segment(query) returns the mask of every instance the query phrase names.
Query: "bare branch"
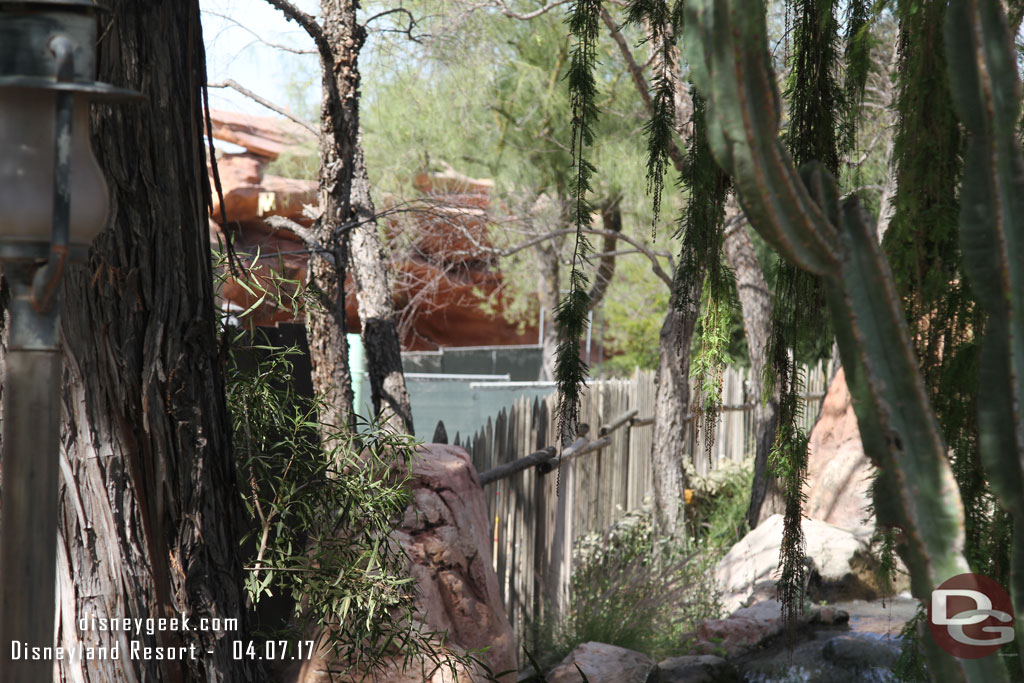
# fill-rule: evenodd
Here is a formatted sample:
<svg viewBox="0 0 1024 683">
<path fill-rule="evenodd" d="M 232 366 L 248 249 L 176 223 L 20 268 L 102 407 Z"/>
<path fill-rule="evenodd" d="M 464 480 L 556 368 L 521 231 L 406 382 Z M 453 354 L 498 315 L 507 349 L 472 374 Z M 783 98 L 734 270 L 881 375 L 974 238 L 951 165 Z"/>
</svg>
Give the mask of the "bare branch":
<svg viewBox="0 0 1024 683">
<path fill-rule="evenodd" d="M 556 0 L 531 12 L 523 13 L 517 12 L 509 8 L 504 0 L 495 0 L 495 1 L 480 5 L 477 7 L 492 7 L 498 9 L 504 16 L 519 20 L 530 20 L 540 16 L 556 8 L 569 3 L 572 0 Z"/>
<path fill-rule="evenodd" d="M 281 115 L 302 126 L 319 138 L 319 131 L 310 124 L 302 119 L 295 116 L 283 108 L 245 88 L 232 79 L 228 79 L 220 83 L 212 83 L 208 84 L 208 88 L 230 88 L 249 98 L 263 106 Z"/>
<path fill-rule="evenodd" d="M 310 251 L 323 251 L 323 247 L 316 238 L 312 230 L 283 216 L 267 216 L 264 220 L 268 225 L 276 230 L 288 230 L 296 235 Z"/>
<path fill-rule="evenodd" d="M 265 45 L 272 48 L 296 54 L 317 54 L 317 50 L 296 48 L 280 44 L 272 43 L 265 39 L 256 32 L 243 24 L 233 17 L 216 11 L 204 9 L 203 13 L 223 19 L 230 22 L 238 28 L 253 36 L 256 40 Z"/>
<path fill-rule="evenodd" d="M 591 235 L 604 236 L 613 235 L 631 245 L 648 258 L 651 263 L 653 272 L 657 276 L 671 288 L 673 279 L 664 270 L 658 260 L 658 255 L 642 243 L 627 235 L 606 230 L 585 229 L 581 232 Z M 503 250 L 494 249 L 493 252 L 500 256 L 509 256 L 542 242 L 562 236 L 576 233 L 576 229 L 565 229 L 555 231 L 542 235 L 511 248 Z"/>
<path fill-rule="evenodd" d="M 627 42 L 621 31 L 608 11 L 602 6 L 601 17 L 618 47 L 627 65 L 628 70 L 649 116 L 654 116 L 654 107 L 649 86 L 643 74 L 643 68 L 637 63 Z M 681 173 L 685 166 L 685 156 L 675 140 L 670 140 L 668 146 L 668 154 L 677 172 Z M 685 86 L 680 82 L 675 82 L 675 88 L 681 88 Z M 683 131 L 678 131 L 681 135 Z"/>
<path fill-rule="evenodd" d="M 588 297 L 592 310 L 600 303 L 606 293 L 615 271 L 616 259 L 615 250 L 618 237 L 622 231 L 622 217 L 619 205 L 619 198 L 615 198 L 604 205 L 601 209 L 602 223 L 606 231 L 612 233 L 603 238 L 602 252 L 599 257 L 600 261 Z"/>
<path fill-rule="evenodd" d="M 415 17 L 408 9 L 401 7 L 397 7 L 380 12 L 368 18 L 363 24 L 364 28 L 372 22 L 376 20 L 392 14 L 399 13 L 405 14 L 408 19 L 408 26 L 401 30 L 389 29 L 381 29 L 381 32 L 403 33 L 413 42 L 418 43 L 422 43 L 419 37 L 413 35 L 413 30 L 418 23 Z"/>
<path fill-rule="evenodd" d="M 313 40 L 322 57 L 329 63 L 333 63 L 334 59 L 330 44 L 325 35 L 322 28 L 317 22 L 314 17 L 300 10 L 288 0 L 265 0 L 285 15 L 286 19 L 297 23 Z"/>
</svg>

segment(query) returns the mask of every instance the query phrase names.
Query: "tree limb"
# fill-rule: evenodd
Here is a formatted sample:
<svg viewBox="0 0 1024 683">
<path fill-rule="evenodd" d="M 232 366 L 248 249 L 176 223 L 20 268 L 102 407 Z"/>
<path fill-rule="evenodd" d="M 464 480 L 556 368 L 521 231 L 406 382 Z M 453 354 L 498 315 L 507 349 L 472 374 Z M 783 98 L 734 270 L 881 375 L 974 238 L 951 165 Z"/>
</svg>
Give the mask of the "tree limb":
<svg viewBox="0 0 1024 683">
<path fill-rule="evenodd" d="M 310 251 L 323 251 L 323 247 L 316 238 L 312 230 L 294 221 L 283 216 L 267 216 L 264 220 L 268 225 L 276 230 L 288 230 L 296 235 Z"/>
<path fill-rule="evenodd" d="M 366 27 L 372 22 L 376 20 L 395 13 L 402 13 L 406 15 L 409 22 L 407 27 L 401 30 L 385 29 L 381 29 L 382 32 L 404 33 L 412 42 L 419 43 L 423 43 L 418 37 L 414 36 L 412 32 L 418 23 L 414 15 L 407 9 L 403 7 L 397 7 L 382 11 L 366 19 L 362 26 Z"/>
<path fill-rule="evenodd" d="M 286 19 L 296 23 L 312 38 L 319 52 L 329 65 L 334 63 L 334 56 L 330 44 L 325 35 L 323 29 L 317 22 L 314 17 L 300 10 L 288 0 L 265 0 L 271 5 L 278 9 L 285 15 Z"/>
<path fill-rule="evenodd" d="M 272 43 L 266 40 L 255 31 L 246 26 L 233 17 L 213 10 L 203 9 L 203 13 L 223 19 L 230 22 L 238 28 L 253 36 L 256 40 L 265 45 L 272 48 L 296 54 L 317 54 L 316 50 L 300 48 L 296 48 L 280 44 Z"/>
<path fill-rule="evenodd" d="M 622 217 L 618 198 L 606 203 L 601 209 L 602 220 L 605 230 L 609 232 L 604 236 L 599 264 L 593 280 L 593 284 L 588 295 L 590 309 L 595 308 L 601 301 L 605 295 L 615 270 L 616 258 L 615 248 L 617 240 L 622 231 Z"/>
<path fill-rule="evenodd" d="M 654 116 L 654 108 L 649 86 L 643 74 L 643 68 L 637 63 L 625 38 L 608 11 L 602 6 L 601 17 L 618 47 L 627 65 L 628 70 L 649 116 Z M 674 139 L 668 142 L 668 154 L 677 172 L 681 173 L 685 165 L 685 155 Z M 680 81 L 674 85 L 678 88 L 684 87 Z"/>
<path fill-rule="evenodd" d="M 498 9 L 504 16 L 524 21 L 533 19 L 542 15 L 558 7 L 569 3 L 572 0 L 556 0 L 531 12 L 521 13 L 513 10 L 509 8 L 504 0 L 494 0 L 494 1 L 475 6 L 478 8 L 483 8 L 490 7 Z"/>
<path fill-rule="evenodd" d="M 300 125 L 312 133 L 319 138 L 319 131 L 309 123 L 295 116 L 283 108 L 245 88 L 232 79 L 228 79 L 219 83 L 212 83 L 208 84 L 208 88 L 230 88 L 249 98 L 270 110 L 279 114 Z"/>
</svg>

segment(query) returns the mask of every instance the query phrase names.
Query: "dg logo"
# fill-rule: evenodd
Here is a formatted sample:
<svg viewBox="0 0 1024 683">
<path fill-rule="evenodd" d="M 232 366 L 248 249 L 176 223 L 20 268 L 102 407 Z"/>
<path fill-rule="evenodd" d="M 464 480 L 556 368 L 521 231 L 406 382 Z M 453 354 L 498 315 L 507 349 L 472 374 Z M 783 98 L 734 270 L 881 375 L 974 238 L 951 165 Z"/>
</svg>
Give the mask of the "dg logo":
<svg viewBox="0 0 1024 683">
<path fill-rule="evenodd" d="M 1004 588 L 991 578 L 980 574 L 965 573 L 950 578 L 932 592 L 928 613 L 930 631 L 936 642 L 947 652 L 956 657 L 967 659 L 976 659 L 993 654 L 1003 645 L 1014 640 L 1014 619 L 1012 601 Z"/>
</svg>

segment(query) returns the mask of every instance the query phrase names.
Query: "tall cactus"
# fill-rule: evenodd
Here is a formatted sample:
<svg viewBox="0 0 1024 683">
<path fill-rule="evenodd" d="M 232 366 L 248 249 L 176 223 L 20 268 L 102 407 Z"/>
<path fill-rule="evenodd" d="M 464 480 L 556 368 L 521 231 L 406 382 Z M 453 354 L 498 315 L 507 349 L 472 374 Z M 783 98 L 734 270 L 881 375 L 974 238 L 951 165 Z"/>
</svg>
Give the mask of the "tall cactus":
<svg viewBox="0 0 1024 683">
<path fill-rule="evenodd" d="M 965 178 L 961 192 L 960 238 L 967 275 L 981 305 L 988 314 L 981 353 L 978 414 L 980 451 L 990 484 L 1014 520 L 1011 590 L 1015 607 L 1024 607 L 1024 163 L 1016 130 L 1022 95 L 1010 32 L 997 0 L 953 0 L 948 8 L 945 34 L 950 56 L 950 79 L 953 86 L 954 106 L 968 134 Z M 1017 618 L 1017 643 L 1024 643 L 1024 619 Z"/>
<path fill-rule="evenodd" d="M 906 538 L 898 548 L 910 571 L 912 594 L 927 602 L 933 589 L 952 576 L 969 571 L 964 555 L 964 518 L 960 497 L 947 458 L 937 421 L 930 406 L 888 264 L 880 252 L 873 225 L 856 198 L 840 203 L 834 178 L 816 164 L 806 166 L 802 178 L 779 140 L 779 99 L 769 62 L 762 0 L 688 0 L 684 39 L 694 81 L 708 102 L 709 139 L 718 162 L 733 175 L 740 201 L 753 227 L 780 252 L 801 267 L 822 277 L 866 452 L 882 474 L 876 489 L 876 514 L 900 524 Z M 926 649 L 934 680 L 1006 681 L 1006 672 L 998 658 L 967 660 L 951 658 L 932 643 Z M 1005 356 L 1006 341 L 989 354 Z M 1000 422 L 1013 421 L 1015 416 L 1001 412 Z M 974 0 L 995 6 L 997 0 Z M 1019 470 L 1013 485 L 1020 489 Z M 985 260 L 998 267 L 991 254 Z"/>
</svg>

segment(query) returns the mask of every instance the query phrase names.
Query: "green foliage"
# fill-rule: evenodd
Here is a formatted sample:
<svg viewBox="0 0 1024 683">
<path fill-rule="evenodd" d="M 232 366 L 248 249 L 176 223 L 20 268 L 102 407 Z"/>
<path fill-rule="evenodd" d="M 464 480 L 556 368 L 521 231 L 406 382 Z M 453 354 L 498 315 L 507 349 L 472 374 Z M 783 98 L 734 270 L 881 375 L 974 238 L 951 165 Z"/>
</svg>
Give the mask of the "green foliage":
<svg viewBox="0 0 1024 683">
<path fill-rule="evenodd" d="M 705 300 L 701 309 L 699 351 L 691 360 L 690 375 L 696 379 L 697 388 L 693 408 L 697 416 L 696 429 L 703 432 L 703 442 L 707 458 L 710 464 L 722 403 L 723 374 L 726 366 L 732 362 L 728 352 L 731 340 L 732 324 L 732 312 L 737 304 L 725 294 L 714 295 L 716 288 L 710 284 L 710 274 L 704 287 Z"/>
<path fill-rule="evenodd" d="M 780 400 L 779 422 L 774 443 L 769 455 L 769 468 L 773 475 L 779 479 L 785 504 L 785 510 L 782 542 L 780 548 L 780 570 L 777 588 L 784 621 L 788 624 L 796 623 L 803 611 L 807 569 L 804 563 L 804 538 L 802 528 L 802 508 L 806 498 L 803 488 L 807 472 L 807 456 L 808 438 L 797 426 L 800 402 L 796 391 L 784 393 Z"/>
<path fill-rule="evenodd" d="M 629 376 L 637 366 L 642 369 L 656 369 L 659 359 L 659 336 L 664 314 L 669 304 L 669 292 L 661 281 L 642 277 L 650 272 L 647 264 L 636 259 L 624 259 L 616 266 L 616 278 L 613 282 L 614 289 L 607 294 L 603 302 L 603 316 L 608 324 L 606 343 L 608 349 L 618 355 L 606 359 L 601 371 L 622 376 Z"/>
<path fill-rule="evenodd" d="M 408 576 L 408 559 L 390 536 L 409 501 L 408 480 L 415 439 L 374 423 L 353 431 L 324 424 L 316 418 L 324 403 L 318 398 L 308 399 L 295 393 L 293 358 L 300 350 L 271 346 L 258 328 L 245 332 L 227 326 L 223 333 L 228 353 L 226 399 L 232 422 L 232 441 L 238 480 L 243 483 L 243 499 L 251 529 L 241 540 L 248 603 L 256 610 L 267 598 L 286 599 L 293 611 L 285 623 L 265 625 L 267 638 L 305 639 L 312 630 L 322 629 L 337 661 L 351 670 L 369 672 L 383 668 L 389 659 L 403 660 L 407 668 L 416 657 L 430 669 L 455 669 L 476 661 L 473 653 L 457 654 L 443 649 L 444 634 L 427 632 L 414 621 L 415 579 Z M 260 273 L 257 267 L 238 264 L 233 272 L 234 280 L 258 300 L 256 304 L 238 316 L 244 325 L 247 316 L 265 301 L 296 311 L 306 297 L 294 282 Z M 226 277 L 227 266 L 223 256 L 216 255 L 218 277 Z"/>
<path fill-rule="evenodd" d="M 856 146 L 857 129 L 867 81 L 872 66 L 870 53 L 873 41 L 871 36 L 869 19 L 870 5 L 866 0 L 849 0 L 847 7 L 844 59 L 845 63 L 845 79 L 843 87 L 843 95 L 846 106 L 841 126 L 839 148 L 844 151 L 853 150 Z"/>
<path fill-rule="evenodd" d="M 819 165 L 807 166 L 798 178 L 793 160 L 780 148 L 776 136 L 779 120 L 766 46 L 764 18 L 755 0 L 693 0 L 687 4 L 686 44 L 695 82 L 709 100 L 709 138 L 718 161 L 732 173 L 751 224 L 790 261 L 824 278 L 832 318 L 865 449 L 882 472 L 875 488 L 875 509 L 880 521 L 899 522 L 908 542 L 899 549 L 911 572 L 912 593 L 924 600 L 939 583 L 968 568 L 963 556 L 963 514 L 938 424 L 930 407 L 892 275 L 879 251 L 874 230 L 855 197 L 841 204 L 834 178 Z M 928 648 L 930 670 L 939 680 L 1004 680 L 1003 664 L 993 659 L 954 660 L 937 648 Z M 1005 242 L 991 241 L 987 247 L 1006 258 Z M 977 168 L 977 178 L 993 178 L 992 165 Z M 1003 406 L 1016 404 L 1004 394 Z M 998 6 L 994 1 L 989 9 L 998 16 Z M 995 153 L 988 160 L 1005 158 Z"/>
<path fill-rule="evenodd" d="M 688 471 L 688 482 L 693 491 L 692 499 L 687 508 L 687 523 L 690 528 L 690 537 L 702 545 L 706 552 L 723 555 L 748 532 L 746 517 L 749 505 L 749 498 L 753 477 L 753 461 L 749 459 L 741 462 L 726 461 L 719 464 L 718 468 L 705 477 Z"/>
<path fill-rule="evenodd" d="M 592 250 L 583 230 L 589 227 L 594 208 L 587 198 L 592 189 L 591 179 L 596 169 L 586 156 L 588 148 L 594 144 L 594 125 L 598 117 L 596 102 L 598 91 L 594 74 L 597 61 L 596 44 L 600 22 L 601 0 L 577 0 L 570 7 L 567 19 L 570 34 L 575 41 L 571 51 L 567 79 L 572 116 L 572 135 L 571 148 L 573 175 L 569 184 L 572 201 L 570 215 L 575 231 L 575 245 L 570 263 L 569 290 L 558 306 L 555 316 L 559 339 L 555 369 L 558 394 L 557 418 L 561 440 L 565 445 L 572 441 L 578 422 L 579 406 L 587 375 L 587 367 L 580 357 L 580 339 L 587 327 L 590 307 L 587 277 L 583 269 Z"/>
<path fill-rule="evenodd" d="M 821 321 L 827 318 L 823 286 L 817 277 L 800 269 L 784 258 L 778 261 L 772 300 L 771 327 L 763 378 L 764 398 L 769 401 L 776 388 L 779 393 L 779 413 L 775 439 L 769 457 L 770 470 L 780 481 L 785 507 L 783 538 L 780 550 L 779 592 L 784 620 L 789 624 L 795 624 L 802 611 L 807 568 L 804 563 L 804 539 L 801 525 L 807 462 L 807 436 L 799 427 L 801 382 L 797 362 L 798 350 L 806 337 L 832 337 L 827 332 L 822 336 Z M 788 0 L 787 5 L 792 16 L 793 44 L 789 59 L 790 73 L 784 95 L 788 106 L 789 124 L 785 139 L 794 163 L 798 166 L 813 160 L 820 162 L 833 174 L 838 174 L 839 156 L 837 133 L 843 107 L 843 97 L 836 76 L 838 69 L 838 24 L 835 18 L 835 3 L 831 0 Z"/>
<path fill-rule="evenodd" d="M 704 100 L 696 90 L 691 89 L 693 108 L 692 124 L 693 132 L 687 146 L 686 164 L 680 178 L 681 185 L 688 194 L 688 200 L 678 225 L 678 235 L 681 239 L 679 263 L 676 273 L 674 286 L 678 307 L 683 308 L 697 305 L 701 297 L 702 282 L 708 287 L 708 300 L 720 305 L 725 302 L 726 290 L 731 284 L 731 274 L 723 272 L 722 261 L 723 226 L 726 197 L 730 187 L 728 175 L 716 164 L 708 142 Z"/>
<path fill-rule="evenodd" d="M 927 609 L 923 604 L 913 618 L 907 621 L 900 633 L 902 644 L 900 657 L 893 668 L 893 672 L 896 680 L 906 683 L 922 683 L 930 680 L 927 667 L 920 643 L 921 638 L 930 637 L 922 633 L 927 626 Z"/>
<path fill-rule="evenodd" d="M 980 307 L 988 314 L 979 358 L 978 409 L 978 440 L 980 455 L 995 494 L 1012 519 L 1012 567 L 999 573 L 1010 580 L 1010 592 L 1018 611 L 1024 604 L 1024 511 L 1024 311 L 1024 157 L 1018 144 L 1016 127 L 1021 105 L 1021 88 L 1012 39 L 1001 6 L 993 0 L 972 5 L 958 0 L 950 4 L 944 32 L 951 54 L 950 75 L 955 95 L 954 104 L 968 134 L 960 220 L 960 242 L 965 270 Z M 989 539 L 1009 529 L 1011 519 L 999 513 L 992 517 Z M 1024 638 L 1024 625 L 1016 623 L 1017 647 Z M 1017 674 L 1024 669 L 1018 656 Z M 966 26 L 971 35 L 961 34 Z"/>
<path fill-rule="evenodd" d="M 545 639 L 554 646 L 541 657 L 542 665 L 559 661 L 578 644 L 590 641 L 612 644 L 660 657 L 677 653 L 684 648 L 683 634 L 692 629 L 698 620 L 720 617 L 721 608 L 712 575 L 715 562 L 719 556 L 710 546 L 695 546 L 689 550 L 667 549 L 657 554 L 649 508 L 640 508 L 627 514 L 604 533 L 591 533 L 580 538 L 574 549 L 574 572 L 570 582 L 570 611 L 559 624 L 547 625 Z"/>
<path fill-rule="evenodd" d="M 232 419 L 238 478 L 248 484 L 244 502 L 254 526 L 242 545 L 254 550 L 247 563 L 246 592 L 252 604 L 279 593 L 290 597 L 300 607 L 288 629 L 295 638 L 311 625 L 328 628 L 331 644 L 354 667 L 375 667 L 395 643 L 413 644 L 415 635 L 410 617 L 414 598 L 412 579 L 406 577 L 405 557 L 387 538 L 409 498 L 404 486 L 412 442 L 410 438 L 372 427 L 356 441 L 351 433 L 330 434 L 334 446 L 329 452 L 320 446 L 316 403 L 295 395 L 291 383 L 293 368 L 289 357 L 298 351 L 261 345 L 239 346 L 240 338 L 233 347 L 234 362 L 228 368 L 227 399 Z M 242 354 L 250 356 L 248 363 L 240 362 Z"/>
<path fill-rule="evenodd" d="M 784 96 L 788 104 L 789 126 L 786 137 L 790 152 L 797 166 L 812 160 L 822 163 L 834 175 L 838 174 L 839 158 L 837 139 L 837 123 L 843 108 L 842 93 L 836 77 L 839 59 L 837 47 L 838 37 L 838 24 L 835 19 L 834 0 L 788 0 L 793 24 L 793 46 L 790 58 L 790 74 Z"/>
<path fill-rule="evenodd" d="M 653 112 L 644 127 L 648 145 L 647 190 L 652 198 L 652 231 L 655 231 L 661 208 L 664 179 L 670 164 L 669 149 L 676 135 L 675 124 L 675 73 L 678 68 L 675 48 L 678 31 L 681 27 L 681 12 L 682 2 L 676 0 L 671 9 L 668 0 L 630 0 L 626 9 L 628 23 L 645 28 L 649 36 L 645 39 L 651 43 L 656 54 L 654 72 L 651 79 L 652 101 Z"/>
</svg>

